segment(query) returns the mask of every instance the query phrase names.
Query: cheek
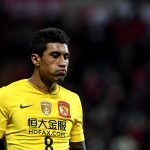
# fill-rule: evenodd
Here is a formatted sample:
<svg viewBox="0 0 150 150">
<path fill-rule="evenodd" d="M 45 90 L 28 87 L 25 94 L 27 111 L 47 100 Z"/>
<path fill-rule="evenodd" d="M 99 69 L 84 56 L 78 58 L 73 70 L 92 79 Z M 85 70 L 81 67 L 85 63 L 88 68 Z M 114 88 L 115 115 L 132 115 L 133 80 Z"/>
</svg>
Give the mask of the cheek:
<svg viewBox="0 0 150 150">
<path fill-rule="evenodd" d="M 47 63 L 44 63 L 40 64 L 40 69 L 39 67 L 40 74 L 45 74 L 51 72 L 52 68 L 52 66 Z"/>
<path fill-rule="evenodd" d="M 44 61 L 40 64 L 41 69 L 46 70 L 47 70 L 53 66 L 52 64 L 54 64 L 52 62 Z"/>
<path fill-rule="evenodd" d="M 66 61 L 66 65 L 68 68 L 69 64 L 69 61 Z"/>
</svg>

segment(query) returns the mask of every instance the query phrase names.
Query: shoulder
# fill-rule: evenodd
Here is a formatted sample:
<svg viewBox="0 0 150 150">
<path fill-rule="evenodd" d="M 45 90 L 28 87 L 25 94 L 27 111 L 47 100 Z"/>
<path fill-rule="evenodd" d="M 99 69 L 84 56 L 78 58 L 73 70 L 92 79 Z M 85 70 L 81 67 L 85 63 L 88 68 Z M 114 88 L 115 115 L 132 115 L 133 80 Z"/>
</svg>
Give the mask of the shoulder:
<svg viewBox="0 0 150 150">
<path fill-rule="evenodd" d="M 66 88 L 59 85 L 58 85 L 61 93 L 66 95 L 69 96 L 76 98 L 80 99 L 79 98 L 79 95 L 77 93 L 70 90 Z"/>
<path fill-rule="evenodd" d="M 59 96 L 66 100 L 66 101 L 70 102 L 74 105 L 81 105 L 81 101 L 80 97 L 77 93 L 67 89 L 66 88 L 59 85 L 60 93 L 59 91 Z"/>
<path fill-rule="evenodd" d="M 26 79 L 21 79 L 23 80 L 19 80 L 11 83 L 6 86 L 1 87 L 0 90 L 0 102 L 1 106 L 5 106 L 4 107 L 6 106 L 9 107 L 7 106 L 11 104 L 15 101 L 12 101 L 16 98 L 16 94 L 17 96 L 19 92 L 20 95 L 22 89 L 26 86 L 23 85 L 27 84 Z"/>
<path fill-rule="evenodd" d="M 2 87 L 1 90 L 4 91 L 6 90 L 6 92 L 9 88 L 9 90 L 12 89 L 19 87 L 27 83 L 27 79 L 21 79 L 23 80 L 19 80 L 11 83 L 7 85 Z"/>
<path fill-rule="evenodd" d="M 27 79 L 21 79 L 23 80 L 19 80 L 11 83 L 7 85 L 0 88 L 0 96 L 9 95 L 12 93 L 17 92 L 18 92 L 23 88 L 21 87 L 26 87 L 23 85 L 27 84 Z"/>
</svg>

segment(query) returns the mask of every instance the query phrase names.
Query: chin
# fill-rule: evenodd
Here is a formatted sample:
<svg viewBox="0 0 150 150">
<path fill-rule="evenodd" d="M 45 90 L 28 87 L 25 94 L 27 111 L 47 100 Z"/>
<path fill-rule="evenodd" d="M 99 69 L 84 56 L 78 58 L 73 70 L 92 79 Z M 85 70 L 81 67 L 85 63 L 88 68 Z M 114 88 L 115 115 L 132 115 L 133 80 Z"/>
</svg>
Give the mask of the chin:
<svg viewBox="0 0 150 150">
<path fill-rule="evenodd" d="M 64 81 L 64 77 L 60 77 L 57 81 L 58 83 L 62 83 Z"/>
</svg>

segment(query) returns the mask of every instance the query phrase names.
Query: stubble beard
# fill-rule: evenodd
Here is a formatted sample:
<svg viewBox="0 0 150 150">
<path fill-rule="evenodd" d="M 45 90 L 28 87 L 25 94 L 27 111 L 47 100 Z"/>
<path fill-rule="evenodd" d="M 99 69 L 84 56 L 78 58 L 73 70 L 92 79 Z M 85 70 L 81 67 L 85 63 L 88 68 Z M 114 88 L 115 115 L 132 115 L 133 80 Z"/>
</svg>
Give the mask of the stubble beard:
<svg viewBox="0 0 150 150">
<path fill-rule="evenodd" d="M 66 77 L 60 77 L 57 82 L 58 83 L 63 83 L 65 78 Z"/>
</svg>

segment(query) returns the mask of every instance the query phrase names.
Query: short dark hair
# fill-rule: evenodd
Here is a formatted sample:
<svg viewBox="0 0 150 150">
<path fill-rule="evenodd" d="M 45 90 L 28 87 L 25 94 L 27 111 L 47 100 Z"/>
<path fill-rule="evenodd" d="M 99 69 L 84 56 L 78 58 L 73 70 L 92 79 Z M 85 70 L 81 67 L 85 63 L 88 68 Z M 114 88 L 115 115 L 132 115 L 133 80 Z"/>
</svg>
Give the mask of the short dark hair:
<svg viewBox="0 0 150 150">
<path fill-rule="evenodd" d="M 48 27 L 50 28 L 47 28 L 41 29 L 34 33 L 34 34 L 31 40 L 29 48 L 30 52 L 30 54 L 35 53 L 36 53 L 41 56 L 42 56 L 43 53 L 46 49 L 47 43 L 59 43 L 66 44 L 68 45 L 70 40 L 66 33 L 62 30 L 57 28 Z"/>
</svg>

